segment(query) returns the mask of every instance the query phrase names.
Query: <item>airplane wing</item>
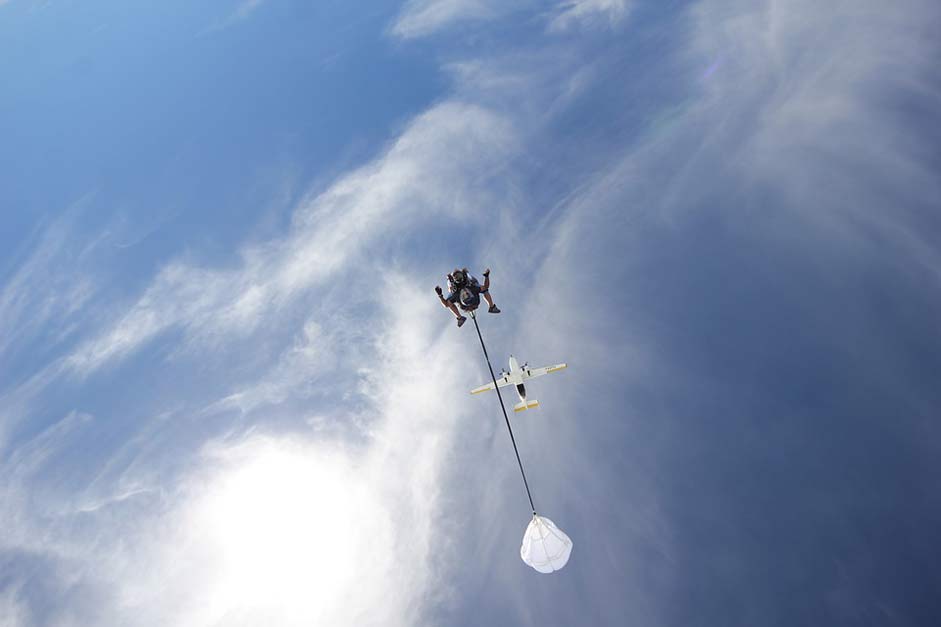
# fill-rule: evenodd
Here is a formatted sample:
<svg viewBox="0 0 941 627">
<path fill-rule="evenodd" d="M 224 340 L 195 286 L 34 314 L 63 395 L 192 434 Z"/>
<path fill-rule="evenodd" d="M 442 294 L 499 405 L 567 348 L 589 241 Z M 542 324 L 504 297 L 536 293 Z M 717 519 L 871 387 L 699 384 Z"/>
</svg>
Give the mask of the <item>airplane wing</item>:
<svg viewBox="0 0 941 627">
<path fill-rule="evenodd" d="M 562 363 L 555 365 L 537 368 L 527 368 L 523 370 L 523 376 L 524 380 L 541 376 L 554 372 L 556 372 L 566 368 L 568 364 Z"/>
<path fill-rule="evenodd" d="M 487 391 L 495 389 L 492 382 L 476 388 L 469 393 L 476 394 Z M 504 373 L 504 375 L 496 379 L 499 387 L 504 387 L 512 384 Z"/>
</svg>

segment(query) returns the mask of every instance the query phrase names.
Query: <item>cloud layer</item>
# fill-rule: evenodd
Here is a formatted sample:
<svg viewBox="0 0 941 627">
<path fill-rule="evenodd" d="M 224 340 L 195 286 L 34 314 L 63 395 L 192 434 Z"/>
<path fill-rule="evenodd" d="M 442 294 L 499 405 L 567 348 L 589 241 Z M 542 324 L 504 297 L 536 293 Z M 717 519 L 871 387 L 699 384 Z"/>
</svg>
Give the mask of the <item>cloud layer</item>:
<svg viewBox="0 0 941 627">
<path fill-rule="evenodd" d="M 931 3 L 696 2 L 675 13 L 630 2 L 588 0 L 559 4 L 546 14 L 521 4 L 418 0 L 406 3 L 390 28 L 402 40 L 519 18 L 528 36 L 447 57 L 448 93 L 409 120 L 387 147 L 301 198 L 280 234 L 244 245 L 215 265 L 180 255 L 117 296 L 108 289 L 107 253 L 76 217 L 52 223 L 4 280 L 0 302 L 1 356 L 11 372 L 0 390 L 0 529 L 0 623 L 137 625 L 620 623 L 802 624 L 820 615 L 835 623 L 893 618 L 917 625 L 937 601 L 879 573 L 914 567 L 913 580 L 931 581 L 932 537 L 941 513 L 929 496 L 938 442 L 932 414 L 940 401 L 928 375 L 941 353 L 932 333 L 940 309 L 937 205 L 938 13 Z M 481 320 L 496 367 L 512 352 L 531 363 L 568 361 L 570 369 L 532 386 L 543 407 L 513 420 L 538 507 L 574 539 L 572 562 L 553 578 L 536 577 L 517 557 L 529 511 L 494 398 L 467 398 L 466 390 L 487 380 L 473 332 L 456 330 L 430 289 L 454 263 L 494 267 L 494 295 L 505 313 Z"/>
</svg>

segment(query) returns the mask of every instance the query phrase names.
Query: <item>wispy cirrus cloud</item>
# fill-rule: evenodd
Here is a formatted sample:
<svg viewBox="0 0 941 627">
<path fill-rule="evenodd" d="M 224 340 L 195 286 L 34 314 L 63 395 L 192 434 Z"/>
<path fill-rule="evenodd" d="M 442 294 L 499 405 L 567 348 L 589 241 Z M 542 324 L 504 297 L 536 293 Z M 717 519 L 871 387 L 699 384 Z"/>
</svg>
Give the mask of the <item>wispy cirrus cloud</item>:
<svg viewBox="0 0 941 627">
<path fill-rule="evenodd" d="M 916 449 L 934 394 L 899 375 L 909 358 L 889 339 L 869 298 L 916 297 L 910 312 L 938 312 L 938 222 L 929 207 L 939 196 L 936 155 L 938 98 L 937 43 L 929 34 L 939 15 L 925 2 L 890 7 L 877 3 L 837 3 L 824 7 L 773 1 L 758 3 L 697 2 L 685 16 L 691 26 L 662 57 L 676 74 L 644 76 L 629 88 L 604 92 L 623 105 L 668 81 L 682 103 L 668 123 L 640 124 L 629 142 L 600 142 L 605 164 L 568 189 L 545 230 L 512 244 L 540 256 L 513 344 L 570 362 L 562 395 L 533 383 L 547 399 L 536 424 L 526 418 L 514 424 L 539 502 L 572 515 L 577 549 L 595 556 L 583 562 L 574 557 L 566 569 L 598 588 L 562 605 L 511 572 L 499 539 L 516 532 L 512 520 L 491 516 L 514 507 L 483 488 L 479 508 L 491 531 L 474 547 L 481 564 L 467 580 L 495 579 L 487 594 L 513 589 L 514 619 L 521 624 L 580 621 L 589 594 L 597 623 L 633 617 L 638 623 L 681 622 L 705 603 L 674 607 L 675 586 L 695 588 L 714 575 L 713 561 L 729 554 L 729 544 L 701 545 L 702 529 L 726 529 L 729 520 L 687 525 L 669 513 L 740 507 L 741 502 L 728 495 L 729 477 L 747 468 L 748 446 L 777 436 L 768 457 L 794 452 L 814 437 L 855 440 L 858 430 L 892 421 L 894 433 Z M 453 66 L 459 77 L 489 97 L 512 92 L 519 106 L 527 78 L 480 62 Z M 788 558 L 815 564 L 815 556 L 753 555 L 746 544 L 731 543 L 743 575 L 729 574 L 718 585 L 751 586 L 747 574 Z M 853 610 L 866 607 L 872 593 L 864 567 L 838 582 L 819 574 L 821 590 L 838 586 Z M 844 391 L 867 386 L 881 402 L 915 416 L 911 421 L 854 404 Z M 705 456 L 716 469 L 713 489 L 699 496 L 682 490 L 690 473 L 702 472 Z M 780 477 L 776 514 L 806 507 L 799 490 Z M 623 63 L 585 73 L 584 95 L 603 82 L 617 83 Z M 827 515 L 800 509 L 821 528 L 839 529 L 855 503 Z M 748 602 L 749 614 L 794 610 L 786 602 Z M 919 616 L 904 591 L 895 590 L 895 615 Z M 808 367 L 816 378 L 838 377 L 843 388 L 793 374 Z M 631 507 L 609 506 L 602 485 L 616 491 Z M 792 541 L 813 542 L 817 530 L 789 529 Z M 736 524 L 749 531 L 769 519 L 742 515 Z M 540 165 L 557 173 L 556 153 L 540 153 Z M 578 533 L 580 524 L 592 529 L 603 519 L 604 537 Z M 732 411 L 725 427 L 696 427 Z M 890 512 L 866 510 L 890 528 L 895 518 Z M 908 512 L 938 511 L 921 502 L 905 504 Z M 664 585 L 651 585 L 649 572 L 660 572 Z M 637 112 L 607 119 L 627 124 Z M 914 117 L 900 113 L 911 108 L 932 113 Z M 804 359 L 829 360 L 818 371 Z M 798 463 L 826 465 L 811 454 Z M 726 458 L 732 441 L 738 447 L 735 461 Z M 848 480 L 838 488 L 851 494 L 856 487 Z M 774 596 L 765 586 L 755 585 L 756 593 Z M 587 132 L 596 119 L 580 118 Z M 543 602 L 553 613 L 531 610 Z M 922 338 L 931 333 L 919 317 Z M 852 550 L 872 551 L 863 541 Z"/>
<path fill-rule="evenodd" d="M 241 0 L 226 16 L 218 19 L 203 31 L 205 33 L 210 33 L 224 30 L 243 22 L 251 17 L 264 5 L 267 0 Z"/>
<path fill-rule="evenodd" d="M 30 251 L 6 279 L 0 291 L 0 325 L 18 332 L 0 335 L 0 360 L 10 361 L 21 345 L 34 340 L 37 334 L 46 332 L 44 327 L 54 320 L 58 323 L 56 335 L 49 339 L 53 345 L 64 340 L 75 331 L 76 314 L 87 304 L 94 294 L 96 287 L 90 276 L 88 262 L 100 242 L 106 238 L 106 234 L 91 241 L 77 242 L 72 240 L 74 217 L 91 198 L 87 196 L 65 211 L 65 216 L 45 227 L 30 247 Z"/>
<path fill-rule="evenodd" d="M 236 8 L 232 15 L 232 19 L 243 19 L 247 17 L 252 13 L 258 9 L 265 0 L 243 0 Z"/>
<path fill-rule="evenodd" d="M 290 624 L 374 622 L 414 624 L 421 609 L 417 595 L 427 594 L 433 551 L 437 480 L 454 424 L 438 420 L 447 390 L 458 385 L 442 363 L 456 358 L 452 341 L 439 338 L 439 307 L 406 276 L 396 273 L 394 257 L 409 229 L 479 222 L 476 207 L 492 204 L 489 193 L 474 186 L 491 177 L 517 148 L 513 130 L 502 117 L 479 106 L 445 101 L 419 116 L 375 159 L 301 202 L 286 236 L 244 249 L 234 270 L 218 270 L 176 260 L 159 272 L 140 298 L 126 305 L 112 304 L 101 332 L 88 334 L 107 305 L 82 324 L 83 339 L 66 357 L 52 361 L 28 382 L 7 391 L 4 426 L 21 425 L 43 409 L 32 401 L 71 385 L 66 372 L 92 382 L 102 369 L 128 363 L 146 345 L 159 344 L 177 355 L 175 369 L 247 358 L 256 368 L 243 385 L 236 365 L 226 377 L 198 393 L 179 394 L 170 401 L 138 399 L 147 420 L 119 445 L 81 462 L 82 443 L 114 428 L 121 417 L 73 413 L 36 437 L 20 431 L 3 463 L 4 554 L 22 554 L 20 567 L 40 571 L 50 587 L 65 587 L 78 580 L 90 595 L 82 603 L 66 595 L 37 615 L 33 606 L 18 604 L 19 590 L 3 606 L 8 616 L 29 611 L 32 622 L 52 613 L 80 622 L 152 624 Z M 269 407 L 292 407 L 288 424 L 255 431 Z M 7 286 L 10 313 L 39 287 L 21 280 Z M 374 287 L 378 271 L 409 308 Z M 320 404 L 309 393 L 311 386 L 342 391 Z M 277 347 L 271 360 L 260 359 L 253 347 L 267 343 Z M 271 516 L 257 519 L 258 500 L 271 497 Z M 358 308 L 369 307 L 382 324 L 365 324 Z M 194 560 L 202 565 L 193 571 L 179 566 Z M 297 333 L 289 325 L 300 317 L 303 329 Z M 343 279 L 344 289 L 323 286 Z M 437 386 L 426 385 L 432 370 Z M 218 535 L 220 524 L 233 533 Z M 348 603 L 353 593 L 364 603 Z"/>
<path fill-rule="evenodd" d="M 872 306 L 870 287 L 940 274 L 931 214 L 938 195 L 931 125 L 917 128 L 897 110 L 916 105 L 935 112 L 938 97 L 930 4 L 706 2 L 692 6 L 677 46 L 652 52 L 670 68 L 625 81 L 621 57 L 607 64 L 551 38 L 449 64 L 458 96 L 416 117 L 378 157 L 303 200 L 284 236 L 243 248 L 227 269 L 180 259 L 164 267 L 130 304 L 117 303 L 81 329 L 82 342 L 62 355 L 73 378 L 52 368 L 15 396 L 15 413 L 29 415 L 31 399 L 70 394 L 72 385 L 105 380 L 110 371 L 145 365 L 155 382 L 195 378 L 199 386 L 173 385 L 167 398 L 142 398 L 138 431 L 115 432 L 123 416 L 76 411 L 40 434 L 23 433 L 0 469 L 6 550 L 17 578 L 0 594 L 0 615 L 27 622 L 91 624 L 389 624 L 598 622 L 680 623 L 713 607 L 688 590 L 754 590 L 741 603 L 747 616 L 769 615 L 768 563 L 748 553 L 750 539 L 829 595 L 836 584 L 849 605 L 867 598 L 866 575 L 841 568 L 837 584 L 790 554 L 819 535 L 742 511 L 750 501 L 787 518 L 797 512 L 832 533 L 856 511 L 832 498 L 853 493 L 848 483 L 824 495 L 826 507 L 794 500 L 779 477 L 820 462 L 805 454 L 837 420 L 838 401 L 864 388 L 893 400 L 892 428 L 933 398 L 915 385 Z M 466 387 L 485 381 L 472 331 L 458 334 L 428 289 L 457 254 L 491 262 L 498 303 L 512 303 L 486 331 L 494 354 L 510 349 L 531 362 L 570 361 L 562 381 L 533 385 L 543 409 L 513 421 L 538 504 L 575 538 L 576 552 L 561 579 L 537 579 L 519 563 L 517 548 L 528 511 L 494 398 L 465 405 Z M 684 103 L 666 124 L 646 123 L 638 95 L 653 93 L 664 81 Z M 578 2 L 564 5 L 565 29 L 613 17 L 626 3 Z M 28 280 L 3 299 L 10 319 L 26 320 Z M 97 451 L 100 460 L 69 461 L 85 438 L 122 445 Z M 779 389 L 797 369 L 811 381 L 787 404 Z M 147 346 L 175 354 L 170 368 L 141 363 Z M 412 27 L 421 34 L 456 23 L 446 11 Z M 50 582 L 56 602 L 34 607 L 36 581 Z M 831 441 L 869 451 L 854 435 L 862 420 Z M 789 344 L 833 361 L 819 370 Z M 872 560 L 880 549 L 835 532 Z M 930 289 L 906 301 L 908 313 L 931 301 Z M 821 559 L 852 559 L 841 546 L 826 546 Z M 607 87 L 604 106 L 581 108 L 595 91 Z M 627 42 L 615 42 L 607 54 L 628 56 Z M 773 584 L 791 585 L 786 568 L 774 573 Z M 809 413 L 813 429 L 797 433 L 799 418 Z M 770 526 L 790 543 L 760 535 Z M 838 390 L 824 383 L 849 371 Z M 748 492 L 755 467 L 764 483 Z M 892 430 L 899 448 L 911 433 Z M 764 336 L 745 331 L 771 325 Z"/>
<path fill-rule="evenodd" d="M 263 315 L 272 315 L 301 294 L 343 270 L 377 239 L 402 229 L 419 214 L 446 216 L 466 211 L 476 191 L 470 185 L 496 167 L 513 147 L 513 130 L 498 116 L 479 107 L 452 102 L 437 106 L 418 117 L 382 157 L 339 180 L 327 190 L 304 202 L 295 214 L 292 231 L 284 240 L 244 250 L 238 270 L 221 271 L 175 263 L 165 268 L 137 302 L 100 337 L 86 342 L 68 358 L 71 369 L 85 375 L 113 359 L 119 359 L 167 329 L 179 326 L 192 338 L 208 340 L 225 333 L 247 333 L 258 327 Z"/>
<path fill-rule="evenodd" d="M 624 20 L 629 14 L 633 4 L 632 0 L 576 0 L 559 3 L 556 8 L 556 13 L 549 23 L 549 30 L 555 32 L 564 31 L 580 25 L 589 25 L 594 23 L 612 25 L 616 24 Z"/>
<path fill-rule="evenodd" d="M 491 20 L 509 7 L 512 3 L 487 0 L 409 0 L 403 8 L 391 29 L 392 34 L 404 39 L 409 39 L 428 35 L 443 28 L 451 26 L 459 22 Z"/>
<path fill-rule="evenodd" d="M 456 372 L 443 366 L 458 357 L 454 336 L 439 337 L 433 303 L 426 299 L 418 306 L 420 318 L 392 304 L 371 339 L 380 350 L 368 365 L 369 393 L 363 411 L 373 415 L 369 437 L 362 445 L 296 433 L 267 435 L 264 429 L 210 438 L 185 470 L 170 483 L 135 465 L 128 466 L 109 482 L 80 487 L 63 502 L 59 488 L 47 480 L 61 472 L 59 456 L 81 438 L 94 419 L 74 412 L 20 447 L 3 465 L 4 533 L 0 552 L 25 552 L 43 561 L 26 558 L 27 569 L 41 569 L 50 587 L 76 580 L 93 595 L 94 604 L 51 605 L 48 610 L 70 620 L 95 620 L 104 624 L 256 624 L 260 621 L 294 626 L 311 622 L 413 624 L 420 619 L 420 598 L 429 594 L 431 559 L 445 549 L 435 549 L 440 476 L 454 425 L 439 418 L 449 390 L 458 384 Z M 2 607 L 7 616 L 32 616 L 14 588 Z M 436 371 L 436 386 L 425 385 L 429 371 Z M 402 295 L 420 303 L 413 289 L 404 288 Z"/>
<path fill-rule="evenodd" d="M 920 21 L 937 22 L 939 13 L 920 1 L 904 6 L 849 2 L 826 5 L 771 1 L 757 4 L 701 2 L 692 7 L 690 38 L 676 51 L 694 94 L 670 126 L 653 126 L 631 146 L 610 150 L 612 165 L 598 171 L 563 207 L 551 251 L 536 276 L 552 277 L 554 287 L 529 301 L 529 318 L 551 311 L 556 335 L 528 334 L 521 341 L 569 353 L 572 394 L 558 400 L 575 422 L 611 415 L 583 442 L 564 420 L 540 443 L 545 456 L 589 457 L 608 441 L 622 443 L 595 463 L 611 465 L 636 514 L 622 519 L 589 496 L 574 510 L 601 512 L 612 527 L 630 530 L 656 556 L 623 553 L 608 567 L 621 577 L 618 592 L 648 590 L 627 603 L 641 622 L 678 622 L 709 603 L 670 609 L 675 590 L 670 586 L 651 604 L 649 583 L 633 577 L 634 570 L 688 570 L 688 575 L 666 575 L 680 587 L 698 588 L 713 575 L 714 559 L 733 559 L 742 571 L 722 577 L 723 583 L 770 597 L 746 603 L 748 614 L 802 615 L 782 599 L 766 587 L 747 582 L 749 573 L 792 558 L 804 573 L 817 556 L 754 551 L 740 544 L 704 547 L 698 532 L 730 524 L 724 508 L 742 505 L 726 493 L 736 473 L 749 468 L 749 442 L 775 440 L 761 459 L 782 476 L 762 478 L 754 493 L 776 490 L 769 515 L 742 514 L 737 523 L 747 530 L 799 509 L 813 527 L 788 529 L 789 542 L 818 542 L 821 530 L 896 529 L 897 513 L 847 499 L 821 515 L 784 467 L 828 464 L 802 448 L 810 441 L 855 441 L 888 428 L 908 446 L 904 461 L 877 473 L 889 486 L 878 498 L 892 501 L 895 472 L 906 478 L 909 459 L 928 459 L 917 444 L 935 392 L 912 384 L 911 355 L 900 349 L 869 299 L 900 299 L 911 303 L 922 339 L 931 335 L 924 323 L 941 305 L 936 287 L 941 265 L 937 219 L 924 209 L 939 196 L 936 157 L 939 73 L 928 62 L 939 50 Z M 841 596 L 839 608 L 822 591 L 814 606 L 837 617 L 883 611 L 917 622 L 921 610 L 905 590 L 895 589 L 880 610 L 871 609 L 873 590 L 866 567 L 848 554 L 863 550 L 869 559 L 892 563 L 894 548 L 884 553 L 862 540 L 852 547 L 828 547 L 828 558 L 846 560 L 838 575 L 820 572 L 813 585 Z M 690 491 L 673 495 L 644 481 L 650 477 L 677 490 L 703 463 L 716 468 L 715 488 L 698 497 Z M 664 513 L 675 508 L 722 510 L 722 522 L 686 525 Z M 572 491 L 584 491 L 601 469 L 581 473 L 572 467 L 552 477 Z M 938 508 L 917 499 L 918 487 L 901 500 L 909 514 L 937 520 Z M 583 382 L 577 364 L 600 364 L 613 357 L 618 372 L 609 379 L 595 371 Z M 626 407 L 597 406 L 591 411 L 569 400 L 590 397 L 621 398 Z M 846 389 L 868 387 L 883 409 L 859 406 Z M 860 488 L 851 480 L 827 482 L 820 492 L 852 494 Z M 864 510 L 877 521 L 843 526 L 849 512 Z M 660 438 L 657 461 L 629 442 L 653 442 Z M 898 111 L 911 106 L 933 112 L 913 118 Z M 578 619 L 566 606 L 553 617 L 564 622 Z M 697 72 L 715 59 L 723 59 L 714 73 Z M 731 411 L 725 429 L 710 422 Z M 665 413 L 659 403 L 667 396 L 677 399 Z M 794 371 L 810 367 L 809 384 Z M 794 454 L 779 466 L 767 458 Z M 872 494 L 864 487 L 858 499 L 865 504 Z M 806 365 L 815 358 L 827 363 L 819 369 Z M 619 559 L 633 564 L 621 573 Z M 520 594 L 520 608 L 533 601 Z"/>
<path fill-rule="evenodd" d="M 0 593 L 0 620 L 3 624 L 16 625 L 25 624 L 28 619 L 29 615 L 28 609 L 18 596 L 18 590 L 14 588 L 10 588 Z M 4 4 L 6 0 L 0 1 L 0 7 Z"/>
</svg>

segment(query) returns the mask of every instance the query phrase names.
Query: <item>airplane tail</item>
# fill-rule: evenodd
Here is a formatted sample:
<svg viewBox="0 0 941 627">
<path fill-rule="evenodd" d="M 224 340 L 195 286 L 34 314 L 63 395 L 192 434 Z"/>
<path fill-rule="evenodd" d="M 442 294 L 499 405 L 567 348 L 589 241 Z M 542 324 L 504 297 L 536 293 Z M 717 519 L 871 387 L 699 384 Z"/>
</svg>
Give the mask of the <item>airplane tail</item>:
<svg viewBox="0 0 941 627">
<path fill-rule="evenodd" d="M 514 412 L 519 412 L 538 407 L 539 403 L 538 400 L 532 399 L 533 400 L 522 401 L 518 403 L 514 406 Z"/>
</svg>

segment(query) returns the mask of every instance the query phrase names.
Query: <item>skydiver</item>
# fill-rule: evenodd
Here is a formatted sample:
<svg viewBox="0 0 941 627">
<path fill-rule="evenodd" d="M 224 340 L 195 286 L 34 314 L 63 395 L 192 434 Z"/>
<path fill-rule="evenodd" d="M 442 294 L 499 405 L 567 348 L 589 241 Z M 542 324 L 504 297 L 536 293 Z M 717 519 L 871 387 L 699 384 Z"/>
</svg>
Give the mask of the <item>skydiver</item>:
<svg viewBox="0 0 941 627">
<path fill-rule="evenodd" d="M 458 327 L 462 326 L 467 319 L 458 311 L 458 305 L 465 311 L 473 311 L 479 306 L 479 296 L 482 295 L 489 305 L 488 313 L 498 314 L 501 310 L 495 305 L 489 292 L 490 279 L 489 281 L 490 268 L 483 271 L 484 283 L 481 287 L 476 278 L 469 274 L 467 268 L 462 269 L 456 269 L 448 275 L 449 296 L 444 298 L 441 286 L 436 286 L 435 290 L 442 305 L 450 310 L 456 317 Z M 462 290 L 465 290 L 465 302 L 461 300 Z"/>
</svg>

